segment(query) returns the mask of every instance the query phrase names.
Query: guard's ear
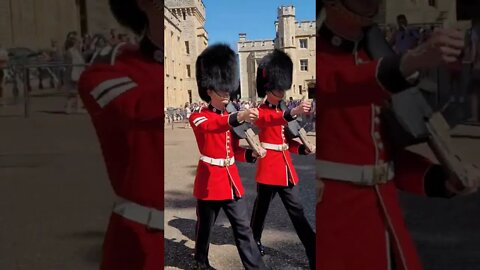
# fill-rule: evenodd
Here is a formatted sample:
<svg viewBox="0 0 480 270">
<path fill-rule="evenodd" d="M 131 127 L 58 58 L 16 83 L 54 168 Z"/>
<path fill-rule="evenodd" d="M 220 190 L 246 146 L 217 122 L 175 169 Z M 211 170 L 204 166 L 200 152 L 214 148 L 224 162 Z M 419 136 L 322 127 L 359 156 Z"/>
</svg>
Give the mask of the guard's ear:
<svg viewBox="0 0 480 270">
<path fill-rule="evenodd" d="M 213 95 L 213 91 L 211 89 L 207 89 L 207 95 L 211 97 Z"/>
</svg>

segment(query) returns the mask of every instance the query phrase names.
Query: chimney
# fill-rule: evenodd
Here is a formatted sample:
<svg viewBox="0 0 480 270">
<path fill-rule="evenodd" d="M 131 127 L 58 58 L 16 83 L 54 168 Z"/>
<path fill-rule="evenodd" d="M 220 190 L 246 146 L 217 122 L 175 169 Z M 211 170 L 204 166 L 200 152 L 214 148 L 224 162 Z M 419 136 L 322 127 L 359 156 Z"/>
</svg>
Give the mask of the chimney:
<svg viewBox="0 0 480 270">
<path fill-rule="evenodd" d="M 239 33 L 239 38 L 240 42 L 245 42 L 246 40 L 246 33 Z"/>
</svg>

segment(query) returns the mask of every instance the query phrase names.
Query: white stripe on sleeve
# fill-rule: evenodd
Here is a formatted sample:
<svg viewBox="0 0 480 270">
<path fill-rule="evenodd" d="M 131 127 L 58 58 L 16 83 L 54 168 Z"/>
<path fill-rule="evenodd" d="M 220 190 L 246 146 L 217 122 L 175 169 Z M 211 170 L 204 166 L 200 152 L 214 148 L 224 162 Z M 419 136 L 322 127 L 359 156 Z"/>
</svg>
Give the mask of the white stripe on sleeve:
<svg viewBox="0 0 480 270">
<path fill-rule="evenodd" d="M 196 124 L 200 121 L 205 119 L 205 120 L 208 118 L 201 116 L 203 117 L 200 117 L 194 120 L 193 123 Z"/>
<path fill-rule="evenodd" d="M 109 104 L 109 103 L 122 94 L 132 89 L 138 85 L 134 81 L 130 83 L 126 84 L 115 87 L 110 89 L 107 93 L 100 97 L 97 101 L 99 105 L 103 108 Z"/>
<path fill-rule="evenodd" d="M 196 124 L 195 122 L 195 126 L 197 126 L 197 127 L 202 123 L 208 120 L 209 119 L 204 118 L 206 119 L 202 119 L 202 120 L 197 122 Z"/>
<path fill-rule="evenodd" d="M 91 94 L 95 100 L 98 100 L 100 96 L 108 90 L 114 87 L 131 82 L 133 81 L 128 77 L 119 77 L 121 78 L 117 78 L 104 81 L 94 88 L 94 89 L 91 93 Z"/>
</svg>

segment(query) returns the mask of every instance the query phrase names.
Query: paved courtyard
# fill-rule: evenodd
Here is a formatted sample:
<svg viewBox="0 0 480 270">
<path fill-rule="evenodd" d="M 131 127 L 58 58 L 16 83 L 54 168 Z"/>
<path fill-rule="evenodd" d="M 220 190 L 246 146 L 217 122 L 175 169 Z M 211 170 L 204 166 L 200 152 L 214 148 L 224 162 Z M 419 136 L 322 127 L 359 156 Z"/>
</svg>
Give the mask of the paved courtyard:
<svg viewBox="0 0 480 270">
<path fill-rule="evenodd" d="M 165 131 L 165 147 L 166 185 L 165 189 L 166 209 L 166 248 L 169 252 L 166 256 L 166 265 L 168 269 L 190 269 L 193 260 L 195 227 L 196 217 L 195 211 L 196 201 L 192 194 L 193 186 L 199 155 L 192 129 L 186 129 L 178 123 L 173 131 L 169 126 Z M 273 269 L 307 269 L 308 265 L 304 249 L 296 234 L 288 216 L 278 195 L 270 207 L 262 240 L 267 249 L 267 254 L 264 258 L 267 265 Z M 222 211 L 213 230 L 210 248 L 210 264 L 217 269 L 242 269 L 241 262 L 235 246 L 230 224 Z M 314 156 L 300 156 L 292 155 L 294 159 L 294 164 L 301 180 L 300 187 L 301 199 L 305 208 L 306 214 L 314 227 L 315 203 Z M 250 216 L 256 194 L 255 176 L 255 165 L 237 162 L 244 188 Z"/>
</svg>

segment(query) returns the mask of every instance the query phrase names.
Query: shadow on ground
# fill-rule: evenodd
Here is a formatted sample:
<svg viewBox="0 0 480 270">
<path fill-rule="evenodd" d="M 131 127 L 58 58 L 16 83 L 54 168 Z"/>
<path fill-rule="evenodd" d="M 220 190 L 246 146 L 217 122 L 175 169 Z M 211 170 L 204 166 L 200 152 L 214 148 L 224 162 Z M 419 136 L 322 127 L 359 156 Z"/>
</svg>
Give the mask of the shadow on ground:
<svg viewBox="0 0 480 270">
<path fill-rule="evenodd" d="M 212 229 L 210 243 L 216 245 L 226 245 L 234 243 L 233 234 L 231 227 L 226 227 L 217 223 Z M 195 236 L 196 220 L 188 219 L 176 217 L 169 221 L 168 225 L 177 229 L 186 237 L 192 241 L 195 241 Z"/>
<path fill-rule="evenodd" d="M 166 211 L 173 211 L 173 209 L 182 209 L 195 208 L 196 206 L 196 200 L 191 192 L 171 191 L 165 191 L 165 205 Z"/>
<path fill-rule="evenodd" d="M 480 194 L 450 199 L 437 199 L 420 197 L 402 193 L 401 198 L 407 225 L 415 242 L 416 242 L 418 251 L 426 270 L 480 270 Z"/>
<path fill-rule="evenodd" d="M 297 252 L 293 253 L 289 251 L 296 250 L 301 252 L 305 250 L 300 244 L 285 243 L 280 241 L 272 244 L 275 247 L 266 247 L 266 254 L 263 258 L 265 262 L 270 269 L 308 269 L 308 263 L 305 254 Z M 194 249 L 185 246 L 186 240 L 166 239 L 164 249 L 168 251 L 165 258 L 165 266 L 170 266 L 177 267 L 181 269 L 192 269 L 193 265 L 193 259 Z M 222 226 L 215 225 L 212 231 L 211 241 L 211 245 L 235 245 L 231 228 Z M 195 230 L 195 220 L 188 219 L 184 219 L 176 217 L 167 224 L 176 228 L 182 232 L 182 234 L 194 242 Z M 178 258 L 182 258 L 180 261 Z"/>
<path fill-rule="evenodd" d="M 165 255 L 165 267 L 175 267 L 181 269 L 193 269 L 194 257 L 193 259 L 194 249 L 190 248 L 185 245 L 186 240 L 177 241 L 176 239 L 169 239 L 165 238 L 165 250 L 168 251 Z"/>
</svg>

